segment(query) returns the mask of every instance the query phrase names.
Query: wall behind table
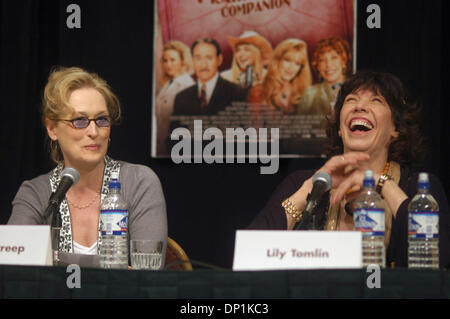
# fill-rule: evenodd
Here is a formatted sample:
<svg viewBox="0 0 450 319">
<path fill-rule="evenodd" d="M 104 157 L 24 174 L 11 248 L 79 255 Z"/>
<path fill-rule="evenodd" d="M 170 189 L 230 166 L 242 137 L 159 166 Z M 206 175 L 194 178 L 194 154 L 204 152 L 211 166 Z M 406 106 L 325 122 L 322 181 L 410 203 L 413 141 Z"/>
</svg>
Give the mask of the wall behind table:
<svg viewBox="0 0 450 319">
<path fill-rule="evenodd" d="M 153 1 L 19 1 L 0 2 L 0 41 L 1 111 L 3 122 L 1 126 L 1 157 L 4 180 L 8 186 L 2 189 L 0 223 L 6 223 L 10 214 L 12 200 L 21 182 L 47 172 L 52 166 L 43 147 L 45 134 L 40 124 L 39 105 L 43 87 L 52 65 L 77 65 L 98 73 L 107 80 L 119 97 L 123 106 L 123 124 L 113 129 L 110 155 L 114 158 L 150 166 L 161 179 L 168 206 L 169 235 L 180 243 L 191 258 L 225 267 L 231 267 L 234 243 L 234 230 L 245 227 L 265 204 L 273 190 L 291 171 L 318 167 L 323 163 L 323 159 L 281 159 L 279 172 L 274 175 L 259 175 L 259 164 L 210 165 L 204 164 L 176 165 L 169 159 L 151 159 L 150 155 L 152 62 L 153 44 Z M 448 167 L 443 150 L 448 147 L 447 107 L 448 98 L 442 94 L 442 81 L 446 80 L 443 68 L 448 62 L 441 60 L 442 44 L 441 14 L 448 5 L 437 1 L 403 1 L 360 1 L 358 8 L 358 68 L 380 68 L 397 74 L 424 103 L 424 132 L 429 138 L 432 149 L 425 164 L 426 170 L 438 174 L 448 191 L 449 187 Z M 366 27 L 366 6 L 371 3 L 378 3 L 382 10 L 382 29 L 372 30 Z M 77 3 L 82 9 L 82 28 L 70 30 L 66 26 L 66 7 L 71 3 Z"/>
</svg>

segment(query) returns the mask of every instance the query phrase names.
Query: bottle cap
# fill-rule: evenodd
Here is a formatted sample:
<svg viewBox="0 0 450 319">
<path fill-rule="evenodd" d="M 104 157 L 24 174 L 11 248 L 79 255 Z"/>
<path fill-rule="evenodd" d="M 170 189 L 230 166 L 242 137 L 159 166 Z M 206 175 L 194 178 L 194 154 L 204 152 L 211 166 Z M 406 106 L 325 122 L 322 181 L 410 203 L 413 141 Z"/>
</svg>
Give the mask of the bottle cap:
<svg viewBox="0 0 450 319">
<path fill-rule="evenodd" d="M 373 188 L 375 185 L 373 171 L 371 170 L 366 170 L 364 174 L 364 178 L 363 187 L 369 187 Z"/>
<path fill-rule="evenodd" d="M 117 171 L 115 171 L 111 173 L 111 178 L 109 182 L 109 186 L 110 190 L 112 188 L 120 189 L 121 187 L 119 180 L 118 182 L 119 175 Z"/>
<path fill-rule="evenodd" d="M 418 188 L 421 189 L 428 189 L 430 188 L 429 181 L 429 177 L 428 173 L 424 172 L 423 172 L 419 174 L 418 181 Z"/>
<path fill-rule="evenodd" d="M 367 179 L 374 179 L 373 171 L 371 170 L 366 170 L 364 174 L 364 178 Z"/>
<path fill-rule="evenodd" d="M 424 172 L 423 172 L 419 174 L 419 178 L 418 179 L 419 183 L 422 182 L 428 182 L 429 180 L 428 173 Z"/>
</svg>

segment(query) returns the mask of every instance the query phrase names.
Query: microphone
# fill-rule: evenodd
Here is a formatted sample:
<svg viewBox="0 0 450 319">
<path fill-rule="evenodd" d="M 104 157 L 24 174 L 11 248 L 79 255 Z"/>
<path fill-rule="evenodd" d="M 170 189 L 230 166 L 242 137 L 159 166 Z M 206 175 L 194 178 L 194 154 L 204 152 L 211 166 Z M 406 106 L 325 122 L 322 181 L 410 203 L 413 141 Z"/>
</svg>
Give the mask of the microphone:
<svg viewBox="0 0 450 319">
<path fill-rule="evenodd" d="M 324 193 L 328 191 L 331 188 L 332 182 L 331 176 L 325 172 L 320 172 L 313 177 L 313 188 L 310 194 L 308 195 L 304 211 L 303 212 L 301 221 L 296 225 L 295 230 L 306 229 L 310 228 L 310 218 Z M 315 218 L 313 218 L 313 230 L 315 227 Z"/>
<path fill-rule="evenodd" d="M 55 192 L 51 194 L 47 208 L 44 213 L 44 223 L 48 216 L 52 215 L 51 228 L 51 241 L 53 256 L 53 264 L 56 265 L 60 264 L 60 246 L 59 242 L 60 238 L 60 233 L 62 225 L 61 215 L 59 212 L 59 207 L 67 192 L 71 186 L 76 184 L 79 180 L 80 174 L 75 168 L 69 167 L 63 170 L 61 174 L 61 180 Z"/>
<path fill-rule="evenodd" d="M 80 174 L 76 169 L 71 167 L 67 167 L 62 171 L 61 176 L 61 180 L 55 192 L 52 193 L 49 200 L 47 208 L 44 213 L 44 221 L 48 218 L 52 212 L 57 212 L 61 203 L 65 196 L 65 195 L 71 186 L 76 184 L 79 180 Z M 59 215 L 58 213 L 54 215 Z"/>
<path fill-rule="evenodd" d="M 253 68 L 250 64 L 249 66 L 247 66 L 245 73 L 245 79 L 244 84 L 246 88 L 251 87 L 253 83 Z"/>
</svg>

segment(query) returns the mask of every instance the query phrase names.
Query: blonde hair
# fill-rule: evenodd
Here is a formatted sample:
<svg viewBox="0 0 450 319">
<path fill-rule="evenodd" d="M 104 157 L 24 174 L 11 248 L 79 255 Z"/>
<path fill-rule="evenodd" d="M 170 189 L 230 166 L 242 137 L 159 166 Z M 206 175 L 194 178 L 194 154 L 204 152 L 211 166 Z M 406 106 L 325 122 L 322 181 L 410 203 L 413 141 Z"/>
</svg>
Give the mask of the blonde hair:
<svg viewBox="0 0 450 319">
<path fill-rule="evenodd" d="M 180 57 L 182 64 L 183 73 L 188 73 L 190 76 L 193 72 L 193 63 L 191 54 L 190 49 L 187 45 L 180 41 L 176 40 L 171 40 L 166 43 L 163 48 L 163 53 L 169 50 L 173 50 L 177 51 Z M 163 84 L 170 80 L 170 79 L 165 72 L 163 67 L 163 75 L 162 82 Z M 163 57 L 161 57 L 161 63 L 163 63 Z"/>
<path fill-rule="evenodd" d="M 112 124 L 119 122 L 121 115 L 121 111 L 120 102 L 109 86 L 106 81 L 94 73 L 90 73 L 78 67 L 55 67 L 50 73 L 44 92 L 42 104 L 42 121 L 45 127 L 48 120 L 56 120 L 60 119 L 62 115 L 68 112 L 74 112 L 68 101 L 70 94 L 77 89 L 86 88 L 92 88 L 96 90 L 102 95 L 105 100 Z M 58 163 L 63 161 L 63 156 L 57 141 L 53 141 L 48 137 L 51 158 L 54 162 Z"/>
<path fill-rule="evenodd" d="M 234 50 L 234 54 L 231 68 L 232 82 L 235 83 L 239 84 L 239 78 L 242 71 L 241 71 L 239 66 L 236 60 L 236 55 L 237 47 L 244 44 L 248 45 L 252 53 L 254 61 L 253 70 L 254 73 L 259 76 L 258 82 L 263 80 L 263 65 L 262 54 L 260 49 L 254 45 L 249 43 L 242 42 L 237 44 L 236 43 Z"/>
<path fill-rule="evenodd" d="M 292 51 L 300 52 L 300 63 L 302 66 L 299 72 L 292 81 L 295 94 L 291 95 L 290 103 L 297 104 L 299 99 L 307 87 L 309 87 L 312 83 L 312 79 L 311 70 L 309 64 L 307 49 L 307 44 L 303 41 L 299 39 L 286 39 L 278 44 L 273 53 L 272 60 L 270 64 L 263 84 L 264 88 L 263 92 L 265 100 L 270 104 L 271 97 L 277 95 L 283 88 L 283 81 L 279 72 L 279 65 L 283 57 L 288 53 Z"/>
</svg>

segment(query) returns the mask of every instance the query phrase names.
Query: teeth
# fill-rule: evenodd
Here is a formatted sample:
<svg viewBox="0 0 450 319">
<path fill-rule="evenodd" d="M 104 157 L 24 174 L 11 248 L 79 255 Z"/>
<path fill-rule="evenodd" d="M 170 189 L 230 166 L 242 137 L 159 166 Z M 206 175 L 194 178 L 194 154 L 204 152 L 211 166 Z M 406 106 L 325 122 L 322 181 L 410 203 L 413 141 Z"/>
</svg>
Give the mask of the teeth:
<svg viewBox="0 0 450 319">
<path fill-rule="evenodd" d="M 350 127 L 352 130 L 355 126 L 360 125 L 358 126 L 363 126 L 369 129 L 373 129 L 373 126 L 368 122 L 361 120 L 355 120 L 351 122 Z"/>
</svg>

